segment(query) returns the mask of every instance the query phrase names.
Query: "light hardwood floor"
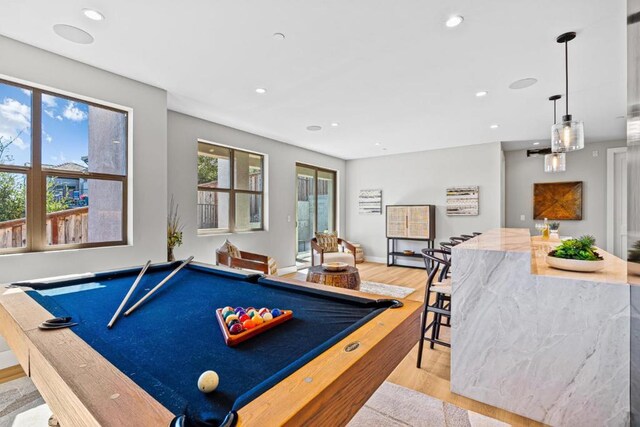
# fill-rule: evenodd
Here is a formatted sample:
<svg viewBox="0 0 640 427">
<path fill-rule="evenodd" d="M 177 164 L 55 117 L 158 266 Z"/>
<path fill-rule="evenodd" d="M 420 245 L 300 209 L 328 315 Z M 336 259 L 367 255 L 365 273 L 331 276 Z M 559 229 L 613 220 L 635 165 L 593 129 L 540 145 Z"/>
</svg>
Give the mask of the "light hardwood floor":
<svg viewBox="0 0 640 427">
<path fill-rule="evenodd" d="M 462 408 L 479 413 L 515 426 L 543 426 L 543 424 L 506 411 L 450 392 L 450 349 L 442 346 L 437 346 L 431 351 L 426 344 L 421 369 L 416 368 L 418 346 L 416 345 L 388 378 L 389 381 L 453 404 Z M 358 265 L 359 272 L 362 280 L 410 287 L 417 290 L 407 298 L 412 300 L 423 301 L 427 276 L 425 271 L 417 269 L 398 267 L 388 267 L 383 264 L 366 262 Z M 285 276 L 305 281 L 305 275 L 299 272 Z"/>
</svg>

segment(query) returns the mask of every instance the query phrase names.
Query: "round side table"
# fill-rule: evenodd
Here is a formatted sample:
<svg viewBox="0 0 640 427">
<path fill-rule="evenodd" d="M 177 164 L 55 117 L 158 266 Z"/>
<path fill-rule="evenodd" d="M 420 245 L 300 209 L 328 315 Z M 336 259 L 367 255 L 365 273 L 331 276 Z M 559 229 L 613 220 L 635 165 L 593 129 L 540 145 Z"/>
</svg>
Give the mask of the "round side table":
<svg viewBox="0 0 640 427">
<path fill-rule="evenodd" d="M 357 290 L 359 290 L 361 281 L 357 268 L 349 266 L 346 270 L 337 272 L 335 272 L 324 270 L 322 266 L 313 266 L 308 269 L 307 278 L 305 279 L 309 282 L 342 288 Z"/>
</svg>

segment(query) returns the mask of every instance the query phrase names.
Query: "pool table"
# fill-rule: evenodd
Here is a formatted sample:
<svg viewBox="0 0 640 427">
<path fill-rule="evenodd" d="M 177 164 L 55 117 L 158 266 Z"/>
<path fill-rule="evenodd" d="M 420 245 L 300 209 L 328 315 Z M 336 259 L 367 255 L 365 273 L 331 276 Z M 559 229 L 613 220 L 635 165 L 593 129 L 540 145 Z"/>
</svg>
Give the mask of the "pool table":
<svg viewBox="0 0 640 427">
<path fill-rule="evenodd" d="M 14 284 L 5 288 L 0 296 L 0 331 L 63 427 L 99 425 L 104 426 L 202 426 L 341 425 L 345 425 L 415 344 L 419 336 L 420 302 L 396 300 L 355 291 L 249 273 L 192 262 L 180 271 L 155 294 L 128 317 L 120 317 L 111 330 L 105 327 L 140 271 L 140 267 Z M 225 345 L 214 310 L 225 306 L 264 307 L 293 310 L 293 318 L 234 347 Z M 149 268 L 128 303 L 128 308 L 173 270 L 179 263 L 164 263 Z M 213 393 L 203 394 L 197 387 L 198 376 L 205 370 L 216 370 L 221 383 Z M 55 316 L 71 316 L 79 325 L 67 329 L 40 330 L 38 324 Z"/>
</svg>

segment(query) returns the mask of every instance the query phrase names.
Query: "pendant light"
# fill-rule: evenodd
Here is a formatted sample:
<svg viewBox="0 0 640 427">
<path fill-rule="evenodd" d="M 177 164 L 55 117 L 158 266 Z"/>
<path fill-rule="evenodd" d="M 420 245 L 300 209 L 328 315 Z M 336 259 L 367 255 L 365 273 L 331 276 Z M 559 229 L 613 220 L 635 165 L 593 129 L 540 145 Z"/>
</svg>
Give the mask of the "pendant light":
<svg viewBox="0 0 640 427">
<path fill-rule="evenodd" d="M 562 118 L 562 122 L 552 126 L 552 152 L 558 153 L 584 149 L 584 130 L 582 122 L 574 120 L 569 113 L 568 78 L 568 42 L 576 37 L 576 32 L 568 32 L 559 36 L 556 41 L 565 45 L 565 87 L 566 91 L 565 96 L 565 102 L 566 110 L 565 114 Z"/>
<path fill-rule="evenodd" d="M 544 171 L 549 173 L 566 172 L 566 152 L 555 152 L 550 154 L 546 154 L 544 158 Z M 553 119 L 553 126 L 556 127 L 556 119 L 557 115 L 556 108 L 556 104 L 557 100 L 561 98 L 561 95 L 554 95 L 548 98 L 550 99 L 548 100 L 553 101 L 554 108 Z"/>
</svg>

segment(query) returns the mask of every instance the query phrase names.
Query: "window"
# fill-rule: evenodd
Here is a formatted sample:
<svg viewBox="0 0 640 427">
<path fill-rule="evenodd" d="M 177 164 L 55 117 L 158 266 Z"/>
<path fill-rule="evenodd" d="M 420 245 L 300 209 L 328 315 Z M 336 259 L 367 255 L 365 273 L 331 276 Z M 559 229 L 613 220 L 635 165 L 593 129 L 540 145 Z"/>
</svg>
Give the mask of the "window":
<svg viewBox="0 0 640 427">
<path fill-rule="evenodd" d="M 0 253 L 126 244 L 127 134 L 127 112 L 38 89 L 0 80 Z"/>
<path fill-rule="evenodd" d="M 228 231 L 250 231 L 263 229 L 264 190 L 263 185 L 264 156 L 258 154 L 203 142 L 198 142 L 198 216 L 197 221 L 199 230 Z"/>
</svg>

